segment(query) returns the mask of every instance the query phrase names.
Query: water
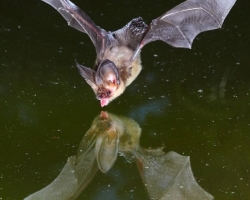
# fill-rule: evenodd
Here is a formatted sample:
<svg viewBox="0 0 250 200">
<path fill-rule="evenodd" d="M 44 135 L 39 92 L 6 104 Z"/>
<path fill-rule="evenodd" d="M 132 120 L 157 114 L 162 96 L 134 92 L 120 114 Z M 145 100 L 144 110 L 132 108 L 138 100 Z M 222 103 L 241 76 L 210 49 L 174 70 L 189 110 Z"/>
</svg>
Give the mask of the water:
<svg viewBox="0 0 250 200">
<path fill-rule="evenodd" d="M 190 156 L 191 164 L 194 175 L 200 185 L 217 199 L 249 199 L 250 169 L 250 114 L 249 43 L 247 21 L 241 20 L 249 18 L 249 8 L 240 0 L 226 19 L 222 29 L 201 34 L 195 41 L 192 50 L 175 49 L 161 42 L 157 42 L 147 45 L 142 52 L 143 71 L 123 95 L 106 107 L 101 108 L 92 91 L 80 76 L 75 66 L 75 59 L 89 67 L 94 63 L 95 51 L 88 37 L 68 26 L 63 19 L 54 9 L 40 1 L 27 1 L 25 5 L 18 1 L 2 1 L 0 16 L 0 56 L 1 60 L 0 75 L 0 199 L 7 200 L 22 199 L 51 183 L 58 175 L 69 157 L 75 154 L 82 137 L 89 128 L 93 119 L 103 110 L 131 118 L 143 128 L 140 143 L 144 148 L 165 146 L 164 152 L 174 151 L 182 155 Z M 135 165 L 127 162 L 120 156 L 117 162 L 108 174 L 98 173 L 79 199 L 103 199 L 105 194 L 105 199 L 146 199 L 146 193 Z M 75 1 L 75 3 L 89 14 L 97 24 L 108 30 L 116 30 L 135 17 L 140 15 L 148 22 L 181 2 L 177 1 L 167 2 L 160 0 L 152 8 L 152 2 L 119 2 L 113 1 L 100 3 L 96 1 L 87 2 Z"/>
</svg>

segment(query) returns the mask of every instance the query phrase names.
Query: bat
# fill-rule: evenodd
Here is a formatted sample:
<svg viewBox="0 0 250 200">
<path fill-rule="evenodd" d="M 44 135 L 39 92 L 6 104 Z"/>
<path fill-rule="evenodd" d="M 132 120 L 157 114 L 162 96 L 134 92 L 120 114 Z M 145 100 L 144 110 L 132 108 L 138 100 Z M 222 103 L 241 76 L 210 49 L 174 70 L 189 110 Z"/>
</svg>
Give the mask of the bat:
<svg viewBox="0 0 250 200">
<path fill-rule="evenodd" d="M 148 26 L 141 17 L 133 19 L 122 28 L 114 32 L 106 31 L 95 24 L 88 15 L 69 0 L 42 0 L 53 7 L 65 18 L 69 25 L 88 35 L 95 46 L 97 56 L 94 65 L 92 69 L 76 63 L 78 69 L 81 75 L 93 90 L 102 107 L 107 105 L 113 100 L 122 94 L 125 90 L 136 78 L 142 69 L 141 65 L 140 50 L 147 44 L 157 40 L 161 40 L 174 47 L 185 48 L 191 48 L 194 39 L 199 33 L 210 30 L 216 29 L 221 27 L 226 17 L 236 0 L 188 0 L 178 5 L 152 21 Z"/>
<path fill-rule="evenodd" d="M 82 141 L 80 142 L 76 156 L 69 157 L 66 164 L 56 179 L 46 187 L 25 198 L 27 200 L 47 199 L 74 200 L 83 192 L 94 177 L 98 170 L 106 174 L 113 166 L 119 154 L 124 157 L 127 161 L 131 162 L 135 161 L 148 194 L 149 199 L 156 199 L 160 200 L 167 199 L 181 199 L 190 200 L 197 199 L 210 200 L 214 197 L 204 190 L 196 181 L 192 171 L 189 157 L 180 155 L 172 151 L 165 153 L 161 148 L 153 149 L 151 148 L 147 149 L 140 146 L 141 129 L 137 122 L 130 118 L 118 116 L 107 112 L 102 111 L 93 121 L 89 129 L 83 137 Z M 120 181 L 125 181 L 121 179 Z"/>
</svg>

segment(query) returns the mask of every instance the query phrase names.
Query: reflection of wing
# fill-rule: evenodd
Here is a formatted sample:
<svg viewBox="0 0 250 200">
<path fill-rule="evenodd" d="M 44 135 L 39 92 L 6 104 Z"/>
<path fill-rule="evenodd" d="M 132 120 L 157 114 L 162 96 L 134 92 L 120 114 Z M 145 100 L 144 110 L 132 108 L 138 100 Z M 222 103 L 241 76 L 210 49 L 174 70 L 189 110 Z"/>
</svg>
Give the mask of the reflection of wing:
<svg viewBox="0 0 250 200">
<path fill-rule="evenodd" d="M 74 156 L 70 157 L 67 162 L 63 169 L 56 179 L 50 184 L 44 188 L 29 196 L 24 200 L 36 200 L 40 199 L 43 200 L 47 199 L 60 200 L 73 200 L 77 198 L 80 194 L 88 185 L 96 173 L 98 169 L 97 162 L 96 164 L 94 151 L 89 151 L 82 160 L 78 162 L 78 165 L 75 165 L 76 161 L 76 157 Z"/>
<path fill-rule="evenodd" d="M 89 147 L 87 151 L 83 154 L 80 157 L 78 153 L 76 156 L 75 167 L 75 173 L 77 177 L 78 183 L 76 190 L 74 191 L 74 195 L 69 199 L 72 200 L 73 200 L 77 198 L 85 188 L 86 188 L 93 178 L 98 170 L 98 166 L 95 157 L 95 150 L 93 146 L 87 147 Z"/>
<path fill-rule="evenodd" d="M 144 183 L 149 194 L 150 198 L 164 200 L 162 199 L 191 200 L 198 199 L 209 200 L 214 198 L 199 186 L 194 177 L 190 166 L 190 162 L 189 157 L 182 156 L 174 152 L 170 152 L 166 154 L 160 149 L 154 150 L 145 150 L 141 149 L 133 153 L 137 159 L 137 165 Z"/>
<path fill-rule="evenodd" d="M 94 125 L 91 126 L 91 127 L 86 133 L 80 143 L 78 147 L 76 158 L 76 164 L 77 164 L 83 160 L 89 152 L 93 151 L 98 134 L 95 130 L 96 130 L 96 126 Z"/>
<path fill-rule="evenodd" d="M 107 34 L 106 31 L 95 25 L 95 24 L 89 17 L 89 16 L 74 4 L 68 0 L 41 0 L 47 3 L 56 9 L 65 19 L 68 23 L 68 25 L 80 31 L 85 33 L 89 36 L 93 43 L 96 49 L 97 55 L 99 55 L 103 53 L 105 47 L 106 37 Z"/>
</svg>

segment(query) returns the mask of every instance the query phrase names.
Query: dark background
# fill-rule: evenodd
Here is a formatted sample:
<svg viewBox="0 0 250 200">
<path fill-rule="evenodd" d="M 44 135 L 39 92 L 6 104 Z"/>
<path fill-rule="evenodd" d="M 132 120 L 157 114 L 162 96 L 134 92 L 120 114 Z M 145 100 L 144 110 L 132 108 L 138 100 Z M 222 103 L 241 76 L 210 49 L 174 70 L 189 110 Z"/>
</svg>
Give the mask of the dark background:
<svg viewBox="0 0 250 200">
<path fill-rule="evenodd" d="M 143 71 L 122 96 L 103 109 L 99 105 L 91 89 L 80 76 L 75 66 L 75 59 L 87 66 L 91 67 L 95 58 L 95 50 L 88 37 L 68 26 L 60 14 L 48 5 L 38 0 L 13 1 L 0 0 L 0 146 L 0 199 L 8 200 L 21 199 L 49 184 L 60 172 L 69 156 L 75 155 L 77 147 L 95 116 L 103 110 L 119 115 L 130 117 L 139 123 L 142 129 L 141 147 L 158 147 L 164 145 L 166 152 L 173 151 L 190 157 L 193 172 L 199 184 L 217 199 L 249 199 L 250 169 L 250 101 L 249 54 L 249 17 L 250 12 L 247 1 L 238 1 L 224 22 L 223 29 L 202 33 L 195 39 L 192 50 L 173 48 L 162 42 L 151 43 L 142 50 Z M 180 0 L 136 1 L 126 2 L 114 1 L 102 2 L 94 0 L 90 1 L 75 0 L 74 3 L 84 10 L 100 27 L 111 31 L 119 29 L 135 17 L 142 16 L 147 23 L 181 2 Z M 113 169 L 107 174 L 99 173 L 80 198 L 93 199 L 145 199 L 145 192 L 135 165 L 127 163 L 120 157 Z M 219 88 L 225 77 L 227 81 L 224 89 Z"/>
</svg>

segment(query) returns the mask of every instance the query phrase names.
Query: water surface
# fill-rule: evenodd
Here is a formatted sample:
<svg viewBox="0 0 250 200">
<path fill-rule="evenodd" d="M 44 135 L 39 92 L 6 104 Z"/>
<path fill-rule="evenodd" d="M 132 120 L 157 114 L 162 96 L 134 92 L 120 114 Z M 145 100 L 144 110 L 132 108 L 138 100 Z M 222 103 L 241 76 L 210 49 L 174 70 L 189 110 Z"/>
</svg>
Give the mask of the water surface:
<svg viewBox="0 0 250 200">
<path fill-rule="evenodd" d="M 190 156 L 192 169 L 196 179 L 203 188 L 217 199 L 249 199 L 250 170 L 250 123 L 249 34 L 247 20 L 241 20 L 249 18 L 249 9 L 243 1 L 238 2 L 226 19 L 222 29 L 201 34 L 196 39 L 191 50 L 173 48 L 162 42 L 157 42 L 147 45 L 142 52 L 143 71 L 123 95 L 106 107 L 101 108 L 92 91 L 80 76 L 75 66 L 75 58 L 79 62 L 91 67 L 95 58 L 95 50 L 87 36 L 67 26 L 63 18 L 53 9 L 44 2 L 27 0 L 23 2 L 2 0 L 0 16 L 0 56 L 1 60 L 0 75 L 0 199 L 8 200 L 21 199 L 44 187 L 54 180 L 63 168 L 69 156 L 75 155 L 78 146 L 85 133 L 89 128 L 93 119 L 103 110 L 135 119 L 142 129 L 141 144 L 144 148 L 165 146 L 164 151 L 174 151 L 182 155 Z M 175 0 L 168 2 L 161 0 L 153 3 L 140 1 L 128 2 L 109 1 L 100 3 L 99 1 L 84 2 L 75 0 L 76 4 L 89 14 L 96 23 L 107 30 L 116 30 L 135 17 L 141 16 L 148 22 L 181 2 Z M 146 193 L 135 165 L 127 162 L 120 156 L 114 167 L 106 174 L 98 173 L 89 186 L 79 199 L 116 199 L 146 199 Z"/>
</svg>

